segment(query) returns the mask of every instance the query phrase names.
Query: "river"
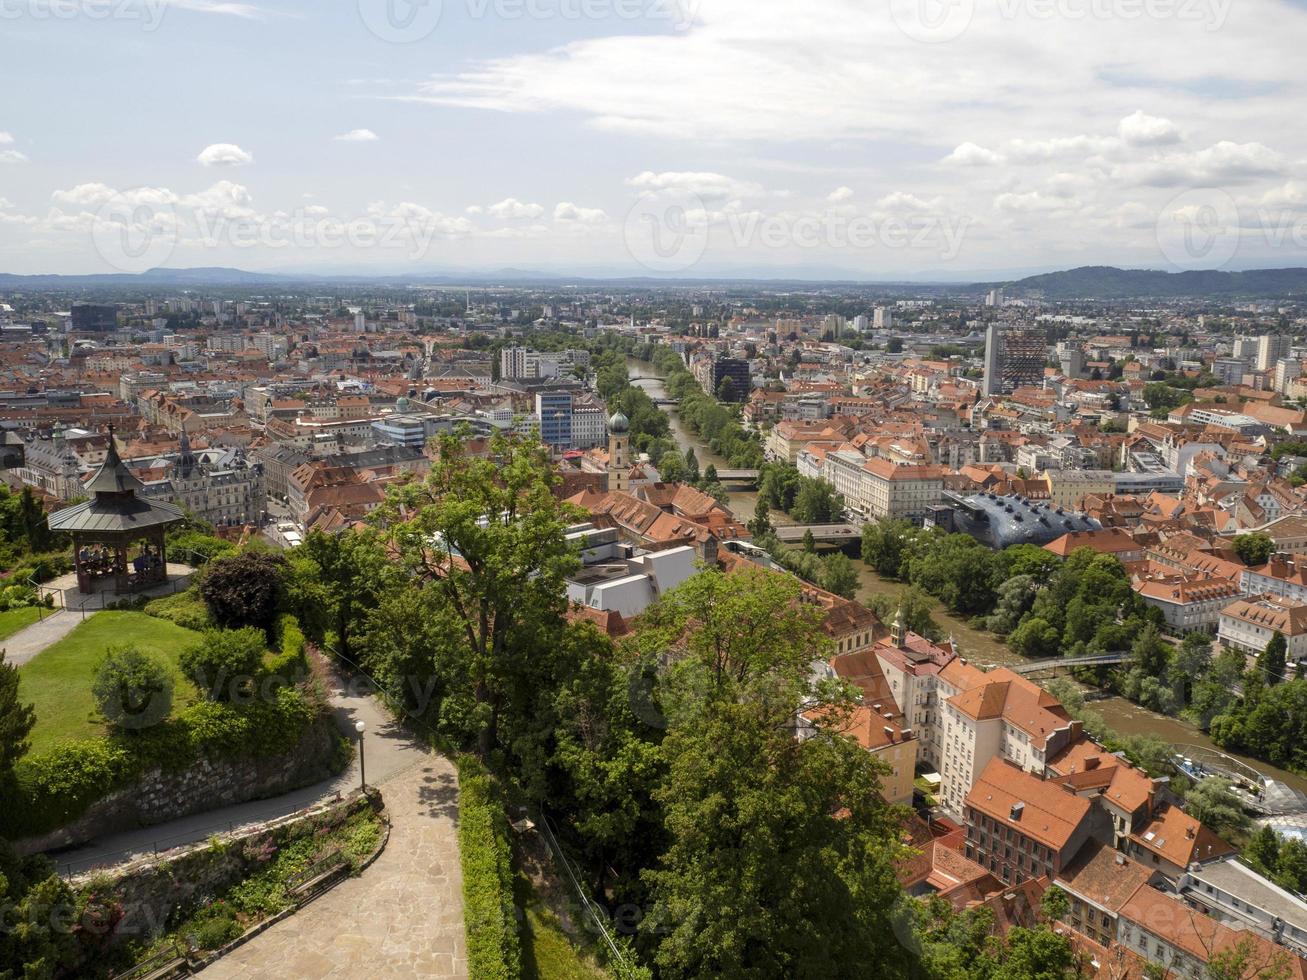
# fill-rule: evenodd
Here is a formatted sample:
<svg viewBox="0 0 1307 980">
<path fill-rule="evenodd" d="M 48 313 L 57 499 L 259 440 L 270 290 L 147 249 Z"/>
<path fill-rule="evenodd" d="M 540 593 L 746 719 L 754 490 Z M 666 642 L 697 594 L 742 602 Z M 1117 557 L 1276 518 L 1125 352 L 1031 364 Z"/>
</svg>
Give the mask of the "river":
<svg viewBox="0 0 1307 980">
<path fill-rule="evenodd" d="M 1148 734 L 1159 736 L 1171 744 L 1194 744 L 1220 751 L 1201 730 L 1183 721 L 1155 714 L 1118 696 L 1092 702 L 1088 708 L 1101 715 L 1108 726 L 1123 735 Z M 1018 664 L 1023 660 L 992 634 L 974 628 L 936 602 L 932 615 L 939 627 L 953 637 L 961 654 L 969 660 L 986 665 Z M 682 425 L 675 408 L 666 408 L 672 437 L 683 450 L 693 448 L 701 468 L 711 463 L 719 469 L 731 468 L 729 461 L 716 454 L 700 439 Z M 867 565 L 857 561 L 860 583 L 858 598 L 865 602 L 874 594 L 896 595 L 903 585 L 882 578 Z M 1268 776 L 1277 779 L 1307 794 L 1307 778 L 1247 757 L 1233 755 Z M 738 519 L 745 523 L 753 518 L 758 498 L 757 492 L 730 492 L 728 505 Z M 626 365 L 629 376 L 662 376 L 651 363 L 628 357 Z M 634 381 L 654 398 L 667 397 L 661 380 Z M 792 523 L 785 513 L 772 510 L 770 517 L 774 524 Z"/>
</svg>

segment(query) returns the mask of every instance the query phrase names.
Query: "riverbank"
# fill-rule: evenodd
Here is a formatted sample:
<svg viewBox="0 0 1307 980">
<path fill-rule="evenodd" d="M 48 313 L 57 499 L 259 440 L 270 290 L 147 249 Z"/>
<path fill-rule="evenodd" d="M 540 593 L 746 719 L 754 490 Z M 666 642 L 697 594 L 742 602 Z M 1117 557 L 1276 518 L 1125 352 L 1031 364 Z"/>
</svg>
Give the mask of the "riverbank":
<svg viewBox="0 0 1307 980">
<path fill-rule="evenodd" d="M 1273 767 L 1262 761 L 1233 754 L 1216 746 L 1204 732 L 1182 720 L 1156 714 L 1117 696 L 1094 700 L 1092 710 L 1101 716 L 1109 727 L 1123 735 L 1143 734 L 1156 735 L 1173 745 L 1193 744 L 1223 752 L 1296 789 L 1307 793 L 1307 777 Z M 979 665 L 1014 665 L 1024 662 L 1002 640 L 990 633 L 974 628 L 936 601 L 931 610 L 932 617 L 946 635 L 952 636 L 962 656 Z M 693 448 L 701 467 L 712 464 L 720 468 L 730 468 L 729 462 L 713 452 L 706 443 L 689 432 L 680 422 L 675 409 L 664 408 L 673 438 L 682 451 Z M 897 595 L 904 584 L 884 579 L 860 560 L 857 564 L 859 578 L 858 601 L 868 605 L 873 595 Z M 626 363 L 628 374 L 644 379 L 634 382 L 654 398 L 666 397 L 660 374 L 651 363 L 628 357 Z M 730 492 L 728 506 L 740 522 L 752 521 L 758 498 L 758 492 Z M 769 516 L 774 525 L 793 523 L 785 513 L 773 510 Z"/>
</svg>

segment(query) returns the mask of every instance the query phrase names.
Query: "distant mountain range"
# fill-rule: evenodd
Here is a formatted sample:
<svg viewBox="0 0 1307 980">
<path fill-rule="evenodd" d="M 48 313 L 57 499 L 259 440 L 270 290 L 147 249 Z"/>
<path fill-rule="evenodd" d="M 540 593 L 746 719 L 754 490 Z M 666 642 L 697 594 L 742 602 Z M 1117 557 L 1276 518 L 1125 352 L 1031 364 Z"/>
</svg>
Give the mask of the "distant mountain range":
<svg viewBox="0 0 1307 980">
<path fill-rule="evenodd" d="M 1087 266 L 1064 271 L 1032 276 L 1009 283 L 991 283 L 990 288 L 1002 286 L 1010 297 L 1041 295 L 1049 299 L 1117 300 L 1157 298 L 1163 299 L 1234 297 L 1278 298 L 1307 295 L 1307 268 L 1270 269 L 1230 272 L 1214 270 L 1173 273 L 1151 270 L 1125 270 L 1108 266 Z"/>
<path fill-rule="evenodd" d="M 255 287 L 277 285 L 331 285 L 522 286 L 548 287 L 563 284 L 598 284 L 629 288 L 707 287 L 712 286 L 810 288 L 824 286 L 859 288 L 896 288 L 921 294 L 977 296 L 1000 286 L 1009 298 L 1112 301 L 1148 299 L 1307 298 L 1307 268 L 1268 269 L 1230 272 L 1213 270 L 1173 273 L 1157 270 L 1130 270 L 1107 266 L 1088 266 L 1005 281 L 935 283 L 843 279 L 759 278 L 736 276 L 694 279 L 610 276 L 571 276 L 512 268 L 489 271 L 438 272 L 382 275 L 338 272 L 319 274 L 303 272 L 262 273 L 222 267 L 174 269 L 158 268 L 137 274 L 55 275 L 16 275 L 0 273 L 0 289 L 70 290 L 89 289 L 137 289 L 155 287 Z"/>
</svg>

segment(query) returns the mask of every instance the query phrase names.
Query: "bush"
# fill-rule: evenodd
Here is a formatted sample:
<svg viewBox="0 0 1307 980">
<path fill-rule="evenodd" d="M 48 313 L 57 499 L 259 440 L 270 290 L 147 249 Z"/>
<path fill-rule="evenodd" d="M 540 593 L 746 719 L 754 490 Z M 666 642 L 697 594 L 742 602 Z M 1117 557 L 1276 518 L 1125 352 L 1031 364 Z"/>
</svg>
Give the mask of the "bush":
<svg viewBox="0 0 1307 980">
<path fill-rule="evenodd" d="M 158 725 L 172 712 L 173 680 L 166 667 L 132 647 L 111 647 L 99 666 L 92 687 L 93 697 L 101 713 L 112 726 L 123 731 L 136 731 Z"/>
<path fill-rule="evenodd" d="M 192 918 L 190 926 L 186 931 L 187 938 L 192 938 L 198 947 L 205 950 L 216 950 L 239 937 L 244 931 L 230 906 L 222 902 L 216 902 Z"/>
<path fill-rule="evenodd" d="M 463 881 L 464 910 L 469 980 L 514 980 L 522 974 L 520 946 L 517 930 L 508 824 L 499 788 L 490 773 L 475 759 L 464 757 L 458 761 L 460 799 L 458 833 Z"/>
<path fill-rule="evenodd" d="M 287 680 L 291 680 L 308 673 L 308 665 L 306 654 L 306 638 L 295 616 L 286 613 L 278 619 L 276 631 L 278 637 L 279 653 L 268 665 L 268 674 Z"/>
<path fill-rule="evenodd" d="M 43 832 L 77 818 L 92 803 L 114 788 L 133 767 L 130 754 L 122 747 L 107 739 L 87 739 L 60 743 L 48 753 L 22 758 L 15 768 L 15 799 L 5 801 L 7 836 L 19 837 Z"/>
<path fill-rule="evenodd" d="M 173 623 L 178 626 L 198 632 L 213 628 L 214 624 L 197 589 L 189 589 L 177 594 L 151 600 L 146 603 L 144 610 L 147 614 Z"/>
<path fill-rule="evenodd" d="M 257 677 L 261 674 L 265 649 L 265 637 L 261 630 L 249 627 L 236 630 L 207 630 L 200 639 L 180 653 L 179 663 L 182 671 L 195 685 L 206 699 L 217 701 L 232 701 L 248 695 L 255 687 Z"/>
<path fill-rule="evenodd" d="M 216 560 L 209 567 L 200 586 L 202 597 L 212 616 L 219 626 L 230 628 L 252 626 L 268 631 L 273 625 L 282 592 L 286 561 L 282 556 L 269 553 L 247 552 Z"/>
<path fill-rule="evenodd" d="M 216 558 L 234 554 L 237 550 L 235 544 L 212 535 L 193 530 L 187 530 L 167 537 L 167 547 L 178 558 L 194 565 L 204 565 Z"/>
</svg>

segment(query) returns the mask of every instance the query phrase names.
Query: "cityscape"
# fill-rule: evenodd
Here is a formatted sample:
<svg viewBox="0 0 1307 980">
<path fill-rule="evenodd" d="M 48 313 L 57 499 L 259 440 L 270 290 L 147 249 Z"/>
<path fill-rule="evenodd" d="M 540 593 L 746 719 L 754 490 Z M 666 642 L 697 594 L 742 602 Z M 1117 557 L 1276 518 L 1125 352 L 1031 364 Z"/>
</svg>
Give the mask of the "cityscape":
<svg viewBox="0 0 1307 980">
<path fill-rule="evenodd" d="M 404 980 L 1307 980 L 1307 139 L 1301 66 L 1307 9 L 1299 0 L 750 0 L 0 0 L 8 93 L 0 115 L 0 980 Z"/>
</svg>

